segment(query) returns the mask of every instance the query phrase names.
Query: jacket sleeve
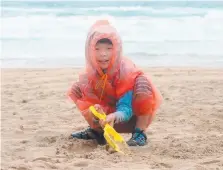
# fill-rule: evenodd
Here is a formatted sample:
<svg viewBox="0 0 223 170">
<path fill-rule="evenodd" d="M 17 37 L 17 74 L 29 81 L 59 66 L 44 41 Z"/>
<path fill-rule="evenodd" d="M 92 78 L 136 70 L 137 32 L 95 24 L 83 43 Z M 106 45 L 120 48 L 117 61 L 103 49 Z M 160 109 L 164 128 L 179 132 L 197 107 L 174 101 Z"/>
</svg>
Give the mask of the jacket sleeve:
<svg viewBox="0 0 223 170">
<path fill-rule="evenodd" d="M 91 85 L 91 82 L 89 82 L 86 75 L 85 74 L 81 74 L 78 82 L 75 82 L 75 84 L 77 84 L 80 89 L 81 93 L 82 93 L 82 97 L 81 98 L 77 98 L 74 93 L 73 94 L 71 88 L 69 89 L 67 94 L 70 100 L 74 102 L 79 110 L 82 111 L 88 110 L 88 109 L 91 105 L 98 104 L 100 102 L 98 98 L 93 92 Z"/>
<path fill-rule="evenodd" d="M 116 116 L 116 118 L 115 123 L 124 122 L 125 122 L 129 121 L 133 114 L 132 109 L 132 96 L 133 92 L 131 91 L 126 92 L 121 98 L 120 98 L 116 104 L 116 112 L 114 113 Z"/>
</svg>

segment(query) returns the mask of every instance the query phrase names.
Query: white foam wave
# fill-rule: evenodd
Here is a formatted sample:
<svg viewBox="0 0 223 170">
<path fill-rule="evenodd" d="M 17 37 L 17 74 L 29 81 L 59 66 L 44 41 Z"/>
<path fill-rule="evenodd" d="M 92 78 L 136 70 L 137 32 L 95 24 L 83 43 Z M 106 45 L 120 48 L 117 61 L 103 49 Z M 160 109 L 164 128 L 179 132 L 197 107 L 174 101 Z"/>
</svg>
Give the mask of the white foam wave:
<svg viewBox="0 0 223 170">
<path fill-rule="evenodd" d="M 106 7 L 86 8 L 41 8 L 37 7 L 27 8 L 7 7 L 3 7 L 3 11 L 8 13 L 13 12 L 17 12 L 17 16 L 21 15 L 25 13 L 33 14 L 42 12 L 45 13 L 66 13 L 73 12 L 73 14 L 77 13 L 77 14 L 81 13 L 81 12 L 86 14 L 91 11 L 100 12 L 139 12 L 152 15 L 154 14 L 181 15 L 202 15 L 206 13 L 208 9 L 204 8 L 191 8 L 187 7 L 183 8 L 178 7 L 164 8 L 157 8 L 149 7 L 137 6 L 131 7 L 121 6 L 119 7 Z"/>
<path fill-rule="evenodd" d="M 223 21 L 223 10 L 209 10 L 209 11 L 205 16 L 206 19 L 221 19 L 222 23 Z"/>
<path fill-rule="evenodd" d="M 204 8 L 198 8 L 186 7 L 182 8 L 178 7 L 158 8 L 149 7 L 137 6 L 129 7 L 123 6 L 119 6 L 121 7 L 106 7 L 88 8 L 81 8 L 81 10 L 89 11 L 93 10 L 94 11 L 145 11 L 143 12 L 147 11 L 155 13 L 172 13 L 170 14 L 182 13 L 192 15 L 190 14 L 202 13 L 207 12 L 208 9 Z"/>
<path fill-rule="evenodd" d="M 44 38 L 42 39 L 54 38 L 83 40 L 87 33 L 89 26 L 94 22 L 99 19 L 108 19 L 118 30 L 122 36 L 126 41 L 179 41 L 186 40 L 184 41 L 218 40 L 223 39 L 223 21 L 222 23 L 223 12 L 210 11 L 207 15 L 203 17 L 199 17 L 195 16 L 194 17 L 172 18 L 164 18 L 142 17 L 115 17 L 107 15 L 95 16 L 78 16 L 60 17 L 56 17 L 52 15 L 44 16 L 22 16 L 5 18 L 1 18 L 2 28 L 2 38 L 7 39 L 14 39 L 19 38 L 23 39 L 32 38 Z"/>
<path fill-rule="evenodd" d="M 125 44 L 124 49 L 124 53 L 136 53 L 141 52 L 154 54 L 183 55 L 210 55 L 223 56 L 223 48 L 221 47 L 223 43 L 223 24 L 222 20 L 223 16 L 223 12 L 216 10 L 209 10 L 205 16 L 190 16 L 178 18 L 179 17 L 163 17 L 159 18 L 142 16 L 138 17 L 115 17 L 107 15 L 93 16 L 75 16 L 57 17 L 54 15 L 34 16 L 30 15 L 26 16 L 8 17 L 1 18 L 1 26 L 2 52 L 1 56 L 4 58 L 14 57 L 31 58 L 45 57 L 52 58 L 56 57 L 58 58 L 66 56 L 69 57 L 83 57 L 84 53 L 84 43 L 89 28 L 97 19 L 108 19 L 118 30 Z"/>
</svg>

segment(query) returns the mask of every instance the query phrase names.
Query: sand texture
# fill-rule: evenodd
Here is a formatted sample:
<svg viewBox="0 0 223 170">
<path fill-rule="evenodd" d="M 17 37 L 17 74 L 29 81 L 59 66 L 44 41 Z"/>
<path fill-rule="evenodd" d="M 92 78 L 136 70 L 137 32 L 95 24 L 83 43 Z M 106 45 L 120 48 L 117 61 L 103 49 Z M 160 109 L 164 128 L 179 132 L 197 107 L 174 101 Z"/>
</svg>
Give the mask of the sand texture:
<svg viewBox="0 0 223 170">
<path fill-rule="evenodd" d="M 66 98 L 66 92 L 71 83 L 77 79 L 79 69 L 65 69 L 1 69 L 2 82 L 1 91 L 1 154 L 2 170 L 41 170 L 45 169 L 49 170 L 53 169 L 66 170 L 106 170 L 149 169 L 198 170 L 223 169 L 223 70 L 217 69 L 179 68 L 157 68 L 143 69 L 150 74 L 154 82 L 162 93 L 164 100 L 162 105 L 158 112 L 154 121 L 147 131 L 148 139 L 148 146 L 137 148 L 138 147 L 131 148 L 131 154 L 128 156 L 124 156 L 117 153 L 110 154 L 101 146 L 97 146 L 96 141 L 88 141 L 69 139 L 70 132 L 82 130 L 88 126 L 74 105 Z M 130 138 L 131 134 L 124 134 L 126 141 Z"/>
</svg>

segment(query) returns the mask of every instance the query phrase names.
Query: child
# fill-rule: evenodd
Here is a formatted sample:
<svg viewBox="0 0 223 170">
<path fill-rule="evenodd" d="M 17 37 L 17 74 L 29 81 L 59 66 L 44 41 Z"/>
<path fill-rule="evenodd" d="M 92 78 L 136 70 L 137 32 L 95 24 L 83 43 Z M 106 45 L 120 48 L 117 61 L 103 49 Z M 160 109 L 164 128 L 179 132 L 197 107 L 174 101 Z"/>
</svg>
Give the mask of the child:
<svg viewBox="0 0 223 170">
<path fill-rule="evenodd" d="M 70 134 L 73 138 L 84 139 L 96 139 L 99 144 L 106 144 L 105 140 L 103 136 L 103 131 L 101 127 L 108 123 L 113 124 L 117 132 L 122 133 L 132 133 L 132 138 L 126 143 L 130 146 L 144 146 L 147 142 L 147 138 L 145 131 L 150 124 L 161 102 L 161 96 L 152 83 L 144 73 L 140 70 L 129 60 L 122 55 L 122 42 L 116 30 L 105 20 L 98 20 L 91 28 L 87 38 L 85 51 L 86 65 L 85 73 L 80 75 L 78 82 L 74 83 L 68 94 L 82 114 L 90 126 L 90 127 L 83 131 Z M 103 110 L 107 115 L 107 120 L 98 122 L 89 110 L 90 105 L 94 105 L 99 110 Z"/>
</svg>

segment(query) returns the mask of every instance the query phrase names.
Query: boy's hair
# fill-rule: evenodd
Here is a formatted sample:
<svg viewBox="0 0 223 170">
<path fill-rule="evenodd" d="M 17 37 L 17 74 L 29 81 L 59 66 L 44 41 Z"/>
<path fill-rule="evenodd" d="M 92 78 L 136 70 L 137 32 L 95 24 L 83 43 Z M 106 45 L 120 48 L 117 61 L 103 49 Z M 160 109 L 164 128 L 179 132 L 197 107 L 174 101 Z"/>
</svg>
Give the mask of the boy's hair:
<svg viewBox="0 0 223 170">
<path fill-rule="evenodd" d="M 97 41 L 97 44 L 100 43 L 106 44 L 113 45 L 111 40 L 107 38 L 102 38 L 104 39 L 99 39 L 101 40 Z"/>
</svg>

